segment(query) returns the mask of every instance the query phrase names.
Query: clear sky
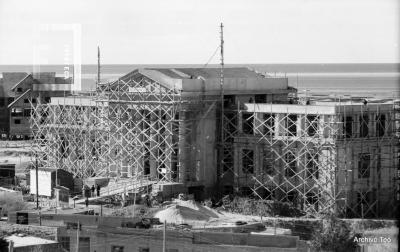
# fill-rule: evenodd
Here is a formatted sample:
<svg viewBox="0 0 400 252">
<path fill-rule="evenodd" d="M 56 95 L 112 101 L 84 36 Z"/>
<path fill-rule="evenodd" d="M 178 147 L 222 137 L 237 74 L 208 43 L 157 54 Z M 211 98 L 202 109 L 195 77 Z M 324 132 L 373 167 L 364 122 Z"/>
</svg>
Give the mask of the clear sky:
<svg viewBox="0 0 400 252">
<path fill-rule="evenodd" d="M 225 0 L 126 0 L 69 0 L 65 1 L 47 0 L 0 0 L 0 64 L 33 64 L 37 58 L 37 48 L 41 49 L 40 63 L 63 64 L 71 53 L 72 37 L 71 33 L 61 31 L 39 32 L 43 24 L 81 24 L 81 58 L 83 64 L 96 64 L 97 44 L 101 46 L 102 64 L 205 64 L 219 44 L 219 23 L 223 22 L 225 26 L 225 63 L 364 63 L 399 62 L 399 35 L 400 13 L 399 0 Z M 210 63 L 218 63 L 219 59 L 218 53 Z"/>
</svg>

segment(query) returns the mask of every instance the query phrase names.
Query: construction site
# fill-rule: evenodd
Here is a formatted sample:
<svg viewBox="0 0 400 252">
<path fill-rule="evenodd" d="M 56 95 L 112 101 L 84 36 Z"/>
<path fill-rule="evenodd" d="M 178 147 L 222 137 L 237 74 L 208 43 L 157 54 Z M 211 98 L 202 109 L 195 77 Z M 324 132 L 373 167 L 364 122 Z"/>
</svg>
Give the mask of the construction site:
<svg viewBox="0 0 400 252">
<path fill-rule="evenodd" d="M 335 213 L 347 218 L 393 218 L 396 213 L 396 203 L 398 199 L 399 145 L 400 106 L 398 100 L 373 101 L 333 98 L 322 100 L 311 96 L 299 98 L 296 89 L 288 86 L 288 78 L 267 75 L 245 68 L 224 68 L 223 63 L 220 68 L 152 68 L 136 69 L 114 81 L 97 84 L 96 91 L 91 93 L 77 92 L 65 97 L 52 97 L 49 103 L 32 103 L 31 127 L 33 135 L 34 164 L 40 168 L 61 169 L 73 174 L 76 191 L 81 189 L 83 181 L 90 179 L 108 179 L 108 185 L 101 188 L 100 196 L 133 192 L 143 187 L 192 194 L 196 200 L 233 194 L 263 199 L 269 202 L 287 202 L 309 214 Z"/>
</svg>

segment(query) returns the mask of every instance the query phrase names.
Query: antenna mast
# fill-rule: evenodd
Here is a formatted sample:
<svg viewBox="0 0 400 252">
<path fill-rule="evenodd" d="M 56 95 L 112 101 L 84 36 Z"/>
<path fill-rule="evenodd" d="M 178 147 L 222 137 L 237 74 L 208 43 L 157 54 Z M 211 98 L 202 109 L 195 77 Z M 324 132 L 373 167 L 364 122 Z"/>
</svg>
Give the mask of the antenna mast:
<svg viewBox="0 0 400 252">
<path fill-rule="evenodd" d="M 223 23 L 221 23 L 220 26 L 220 61 L 221 59 L 220 66 L 220 107 L 221 112 L 220 117 L 220 135 L 219 140 L 220 138 L 219 151 L 219 168 L 217 172 L 217 181 L 219 182 L 220 177 L 224 170 L 224 161 L 223 163 L 224 157 L 225 142 L 224 131 L 224 49 L 223 28 Z"/>
<path fill-rule="evenodd" d="M 223 23 L 221 23 L 220 26 L 220 49 L 221 61 L 220 66 L 221 64 L 221 74 L 220 78 L 221 92 L 223 94 L 224 76 L 224 47 L 223 30 Z"/>
<path fill-rule="evenodd" d="M 98 58 L 97 72 L 97 76 L 96 91 L 98 87 L 98 86 L 100 83 L 100 49 L 98 45 L 98 56 L 97 54 Z"/>
<path fill-rule="evenodd" d="M 223 122 L 224 114 L 224 48 L 223 29 L 223 23 L 221 23 L 220 26 L 220 61 L 221 59 L 220 66 L 220 86 L 221 98 L 220 96 L 221 102 L 221 139 L 224 140 L 223 137 L 224 129 L 223 131 L 224 121 Z"/>
</svg>

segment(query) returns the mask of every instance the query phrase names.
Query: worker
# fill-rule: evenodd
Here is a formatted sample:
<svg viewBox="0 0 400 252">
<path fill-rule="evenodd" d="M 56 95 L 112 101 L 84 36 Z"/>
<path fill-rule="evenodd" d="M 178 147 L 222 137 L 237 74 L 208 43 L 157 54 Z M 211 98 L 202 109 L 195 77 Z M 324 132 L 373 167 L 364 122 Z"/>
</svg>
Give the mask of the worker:
<svg viewBox="0 0 400 252">
<path fill-rule="evenodd" d="M 96 186 L 92 185 L 91 190 L 91 197 L 94 197 L 95 195 L 95 187 Z"/>
<path fill-rule="evenodd" d="M 100 186 L 98 183 L 96 188 L 97 190 L 97 197 L 101 196 L 100 195 Z"/>
<path fill-rule="evenodd" d="M 83 184 L 82 189 L 82 197 L 85 197 L 86 196 L 85 191 L 86 193 L 86 186 L 87 185 Z"/>
</svg>

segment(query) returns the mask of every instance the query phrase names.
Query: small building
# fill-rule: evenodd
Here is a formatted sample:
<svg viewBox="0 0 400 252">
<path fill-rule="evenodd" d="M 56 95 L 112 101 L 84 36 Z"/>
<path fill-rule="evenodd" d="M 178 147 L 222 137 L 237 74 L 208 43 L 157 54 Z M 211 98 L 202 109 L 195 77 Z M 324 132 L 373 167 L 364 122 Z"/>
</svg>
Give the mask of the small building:
<svg viewBox="0 0 400 252">
<path fill-rule="evenodd" d="M 32 236 L 14 235 L 10 236 L 4 238 L 8 241 L 12 248 L 9 248 L 9 251 L 18 252 L 29 252 L 33 251 L 54 252 L 60 252 L 64 251 L 61 246 L 57 241 L 50 240 Z"/>
<path fill-rule="evenodd" d="M 0 164 L 0 178 L 14 177 L 15 175 L 15 164 Z"/>
<path fill-rule="evenodd" d="M 30 124 L 29 120 L 32 111 L 31 104 L 41 103 L 41 104 L 50 102 L 50 97 L 61 97 L 70 94 L 71 86 L 71 78 L 58 77 L 55 72 L 37 72 L 33 73 L 19 72 L 3 72 L 0 81 L 0 138 L 21 139 L 27 139 L 31 138 Z"/>
<path fill-rule="evenodd" d="M 42 196 L 53 197 L 53 190 L 56 185 L 65 187 L 72 191 L 74 189 L 73 182 L 73 175 L 66 171 L 61 169 L 43 168 L 39 168 L 38 173 L 38 180 L 39 182 L 38 187 L 39 195 Z M 30 173 L 30 190 L 31 194 L 36 194 L 36 170 L 31 168 Z"/>
<path fill-rule="evenodd" d="M 0 164 L 0 186 L 6 186 L 6 187 L 14 184 L 15 174 L 15 164 L 11 164 L 5 163 L 7 164 Z"/>
<path fill-rule="evenodd" d="M 54 189 L 54 195 L 57 202 L 57 206 L 66 207 L 69 205 L 69 192 L 70 192 L 69 188 L 62 186 L 55 186 Z"/>
</svg>

